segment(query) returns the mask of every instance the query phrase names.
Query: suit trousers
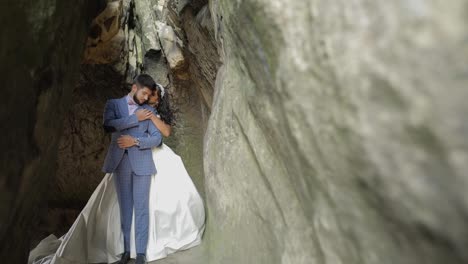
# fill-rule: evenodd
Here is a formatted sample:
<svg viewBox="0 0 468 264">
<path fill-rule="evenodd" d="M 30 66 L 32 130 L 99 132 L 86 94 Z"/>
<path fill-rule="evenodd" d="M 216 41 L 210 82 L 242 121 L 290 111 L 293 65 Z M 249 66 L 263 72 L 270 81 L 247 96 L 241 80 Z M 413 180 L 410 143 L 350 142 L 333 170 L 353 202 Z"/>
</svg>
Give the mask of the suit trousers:
<svg viewBox="0 0 468 264">
<path fill-rule="evenodd" d="M 149 195 L 151 180 L 151 175 L 136 175 L 133 171 L 127 152 L 126 151 L 121 160 L 114 173 L 115 177 L 115 185 L 117 193 L 120 210 L 121 229 L 124 235 L 124 247 L 125 251 L 130 251 L 130 239 L 133 210 L 135 210 L 135 222 L 134 226 L 135 230 L 135 241 L 136 253 L 146 254 L 149 228 Z"/>
</svg>

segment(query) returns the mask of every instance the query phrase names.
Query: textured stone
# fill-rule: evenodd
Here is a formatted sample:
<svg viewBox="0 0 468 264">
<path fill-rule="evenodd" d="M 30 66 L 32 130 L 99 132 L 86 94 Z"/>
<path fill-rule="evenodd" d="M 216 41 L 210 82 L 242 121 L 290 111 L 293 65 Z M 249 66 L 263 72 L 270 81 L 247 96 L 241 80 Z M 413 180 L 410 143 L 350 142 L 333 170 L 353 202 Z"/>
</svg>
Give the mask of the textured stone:
<svg viewBox="0 0 468 264">
<path fill-rule="evenodd" d="M 468 168 L 468 105 L 464 101 L 468 98 L 467 5 L 467 1 L 406 1 L 402 2 L 374 1 L 248 1 L 211 1 L 210 6 L 223 65 L 217 75 L 214 100 L 204 146 L 206 195 L 208 204 L 208 222 L 205 242 L 209 248 L 209 263 L 466 263 L 468 239 L 468 201 L 466 172 Z"/>
<path fill-rule="evenodd" d="M 190 62 L 189 67 L 190 74 L 195 86 L 199 91 L 205 107 L 208 111 L 208 115 L 211 110 L 215 83 L 216 73 L 220 65 L 219 56 L 216 46 L 212 19 L 208 4 L 205 4 L 197 13 L 195 7 L 190 6 L 185 9 L 180 20 L 187 37 L 187 56 Z"/>
<path fill-rule="evenodd" d="M 53 181 L 49 183 L 50 187 L 48 198 L 49 208 L 61 209 L 74 208 L 82 208 L 104 175 L 101 170 L 103 162 L 109 141 L 109 137 L 102 129 L 102 115 L 105 103 L 108 98 L 120 98 L 130 90 L 125 82 L 125 74 L 135 72 L 137 68 L 137 51 L 142 46 L 135 47 L 136 43 L 135 36 L 130 24 L 129 0 L 118 0 L 116 1 L 108 1 L 106 8 L 94 19 L 88 39 L 88 45 L 93 41 L 92 29 L 96 24 L 106 28 L 106 20 L 109 27 L 108 33 L 99 36 L 97 46 L 112 42 L 118 42 L 119 48 L 111 52 L 116 52 L 113 56 L 102 60 L 96 58 L 104 58 L 105 54 L 95 50 L 95 60 L 83 60 L 81 66 L 78 70 L 80 79 L 73 89 L 72 100 L 64 117 L 63 134 L 60 140 L 57 162 L 58 167 L 57 174 Z M 47 225 L 52 217 L 44 216 L 43 222 Z M 90 53 L 89 46 L 86 46 L 85 55 Z M 122 34 L 122 39 L 116 40 L 117 34 Z M 67 222 L 70 226 L 73 222 Z"/>
<path fill-rule="evenodd" d="M 150 0 L 135 0 L 135 9 L 139 25 L 140 25 L 141 36 L 143 44 L 143 53 L 154 52 L 160 52 L 161 48 L 159 42 L 157 34 L 156 23 L 155 24 L 156 18 L 154 14 L 155 11 L 152 6 Z"/>
<path fill-rule="evenodd" d="M 190 74 L 188 62 L 184 55 L 187 54 L 187 47 L 183 41 L 186 39 L 183 31 L 167 16 L 163 15 L 154 23 L 157 25 L 159 38 L 162 45 L 162 56 L 152 55 L 154 56 L 146 56 L 144 66 L 145 71 L 155 78 L 156 81 L 167 87 L 171 102 L 171 104 L 176 111 L 176 123 L 173 127 L 172 133 L 170 137 L 164 140 L 176 153 L 182 157 L 184 164 L 201 195 L 204 196 L 203 153 L 203 136 L 206 128 L 208 112 L 199 91 L 199 89 L 195 83 L 194 76 Z M 172 6 L 173 2 L 158 1 L 157 6 Z M 167 9 L 163 9 L 160 13 L 165 14 L 172 12 Z M 179 17 L 173 17 L 177 22 Z"/>
<path fill-rule="evenodd" d="M 210 30 L 213 26 L 210 15 L 209 10 L 200 11 L 202 6 L 207 6 L 208 2 L 192 1 L 186 5 L 180 14 L 177 8 L 180 2 L 172 0 L 166 3 L 166 8 L 162 13 L 167 15 L 161 23 L 161 29 L 164 22 L 173 29 L 173 35 L 169 38 L 172 42 L 167 43 L 167 49 L 163 43 L 164 53 L 174 47 L 181 49 L 186 65 L 178 69 L 170 68 L 172 100 L 178 111 L 178 119 L 171 138 L 166 141 L 182 158 L 199 192 L 204 198 L 203 146 L 203 139 L 211 109 L 211 105 L 215 75 L 220 63 L 214 39 L 214 34 L 210 34 Z"/>
<path fill-rule="evenodd" d="M 123 7 L 123 0 L 108 2 L 106 7 L 93 21 L 87 41 L 86 48 L 84 55 L 83 62 L 87 64 L 105 64 L 114 63 L 120 59 L 120 57 L 124 50 L 125 38 L 125 33 L 120 22 L 124 16 Z"/>
<path fill-rule="evenodd" d="M 110 65 L 90 65 L 82 64 L 80 71 L 80 78 L 73 92 L 72 99 L 69 109 L 64 118 L 63 135 L 60 141 L 57 161 L 58 167 L 56 179 L 50 184 L 51 188 L 48 193 L 49 201 L 49 207 L 62 208 L 82 208 L 104 175 L 101 170 L 110 140 L 109 136 L 102 130 L 102 118 L 104 106 L 107 99 L 121 97 L 129 91 L 125 86 L 123 76 Z"/>
<path fill-rule="evenodd" d="M 175 34 L 175 33 L 171 26 L 163 25 L 159 29 L 159 36 L 163 45 L 166 58 L 167 58 L 168 64 L 171 70 L 175 72 L 179 71 L 185 68 L 186 62 L 181 50 L 178 45 L 180 42 Z M 185 75 L 179 73 L 179 77 L 186 79 Z"/>
</svg>

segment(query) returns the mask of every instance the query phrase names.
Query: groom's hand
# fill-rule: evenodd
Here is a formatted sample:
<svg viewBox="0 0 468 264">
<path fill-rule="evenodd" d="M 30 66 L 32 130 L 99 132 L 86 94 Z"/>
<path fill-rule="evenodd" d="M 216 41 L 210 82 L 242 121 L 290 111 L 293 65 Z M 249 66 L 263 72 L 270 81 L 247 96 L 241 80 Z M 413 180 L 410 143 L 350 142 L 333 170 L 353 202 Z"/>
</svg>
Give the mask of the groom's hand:
<svg viewBox="0 0 468 264">
<path fill-rule="evenodd" d="M 135 113 L 139 122 L 140 121 L 146 120 L 151 118 L 152 112 L 150 110 L 146 109 L 139 109 L 141 110 L 137 110 Z"/>
<path fill-rule="evenodd" d="M 128 148 L 134 146 L 136 141 L 135 140 L 132 136 L 126 135 L 122 135 L 117 139 L 117 143 L 119 147 L 123 149 Z"/>
</svg>

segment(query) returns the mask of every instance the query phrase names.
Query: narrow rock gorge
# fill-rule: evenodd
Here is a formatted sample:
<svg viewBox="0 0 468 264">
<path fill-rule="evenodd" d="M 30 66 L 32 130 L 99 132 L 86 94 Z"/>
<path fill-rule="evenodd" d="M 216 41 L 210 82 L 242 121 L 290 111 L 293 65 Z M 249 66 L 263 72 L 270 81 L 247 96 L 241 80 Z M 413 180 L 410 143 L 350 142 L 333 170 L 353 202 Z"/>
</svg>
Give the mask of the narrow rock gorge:
<svg viewBox="0 0 468 264">
<path fill-rule="evenodd" d="M 30 248 L 49 233 L 64 234 L 103 176 L 100 170 L 109 140 L 100 127 L 105 99 L 120 97 L 129 91 L 129 84 L 138 73 L 147 72 L 167 88 L 178 114 L 174 134 L 165 142 L 181 156 L 206 206 L 207 222 L 203 245 L 155 263 L 228 263 L 355 264 L 394 263 L 409 264 L 468 263 L 468 225 L 468 105 L 464 101 L 468 96 L 468 0 L 454 0 L 449 2 L 412 0 L 396 2 L 381 1 L 265 0 L 138 0 L 76 1 L 72 4 L 47 0 L 1 2 L 2 40 L 1 46 L 4 100 L 1 117 L 7 133 L 3 138 L 0 220 L 0 257 L 13 263 L 25 263 Z"/>
</svg>

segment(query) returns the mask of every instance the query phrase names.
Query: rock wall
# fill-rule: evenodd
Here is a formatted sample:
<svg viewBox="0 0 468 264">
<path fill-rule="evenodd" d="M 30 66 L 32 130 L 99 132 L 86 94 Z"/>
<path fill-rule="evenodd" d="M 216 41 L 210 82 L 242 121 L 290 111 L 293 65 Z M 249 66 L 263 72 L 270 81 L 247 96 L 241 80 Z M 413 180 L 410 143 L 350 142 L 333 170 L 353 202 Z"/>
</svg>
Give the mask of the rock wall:
<svg viewBox="0 0 468 264">
<path fill-rule="evenodd" d="M 106 99 L 122 97 L 128 90 L 125 77 L 127 72 L 133 72 L 137 69 L 128 65 L 129 49 L 128 26 L 131 15 L 129 11 L 130 0 L 107 0 L 104 8 L 92 21 L 86 41 L 86 45 L 78 71 L 79 77 L 73 89 L 72 98 L 67 112 L 64 118 L 63 132 L 59 146 L 57 164 L 58 170 L 55 178 L 51 183 L 51 188 L 48 194 L 49 211 L 54 212 L 60 209 L 76 209 L 78 214 L 104 175 L 101 171 L 102 165 L 110 139 L 104 132 L 102 128 L 102 115 Z M 58 236 L 64 233 L 73 222 L 67 222 L 60 228 L 43 231 L 42 237 L 53 232 Z"/>
<path fill-rule="evenodd" d="M 433 1 L 279 1 L 255 0 L 235 1 L 213 0 L 210 4 L 218 46 L 223 64 L 217 75 L 212 109 L 204 145 L 204 159 L 208 220 L 206 237 L 209 263 L 466 263 L 468 239 L 468 164 L 468 106 L 464 101 L 468 96 L 467 1 Z"/>
<path fill-rule="evenodd" d="M 104 175 L 101 170 L 110 140 L 109 136 L 102 130 L 102 115 L 106 99 L 122 97 L 127 91 L 124 83 L 125 77 L 112 66 L 98 64 L 92 65 L 83 63 L 79 69 L 79 78 L 73 90 L 71 102 L 64 118 L 63 133 L 59 145 L 57 163 L 57 173 L 50 185 L 52 189 L 48 192 L 49 210 L 64 209 L 76 209 L 77 216 Z M 44 230 L 43 235 L 53 233 L 59 235 L 67 231 L 73 221 L 65 224 L 63 229 Z"/>
<path fill-rule="evenodd" d="M 203 138 L 206 132 L 208 120 L 211 112 L 214 84 L 217 71 L 220 65 L 219 57 L 215 43 L 213 25 L 208 7 L 208 1 L 183 1 L 169 0 L 163 10 L 162 20 L 166 24 L 162 27 L 164 34 L 160 34 L 163 43 L 173 38 L 178 40 L 171 42 L 172 46 L 163 44 L 164 53 L 178 48 L 185 61 L 184 67 L 178 68 L 171 67 L 171 75 L 173 87 L 173 101 L 178 109 L 178 119 L 174 131 L 174 135 L 169 143 L 183 159 L 189 173 L 203 198 L 205 191 L 203 160 Z M 172 37 L 164 39 L 168 31 L 173 32 Z"/>
<path fill-rule="evenodd" d="M 4 128 L 2 139 L 0 191 L 0 259 L 13 263 L 26 263 L 30 246 L 30 231 L 35 228 L 44 205 L 45 195 L 56 168 L 57 149 L 62 129 L 63 118 L 71 99 L 73 84 L 77 79 L 80 59 L 84 51 L 86 37 L 91 21 L 106 4 L 101 1 L 80 0 L 71 2 L 42 0 L 32 1 L 17 0 L 13 1 L 8 0 L 0 2 L 0 21 L 2 25 L 0 32 L 1 81 L 3 101 L 1 105 L 0 118 Z"/>
</svg>

